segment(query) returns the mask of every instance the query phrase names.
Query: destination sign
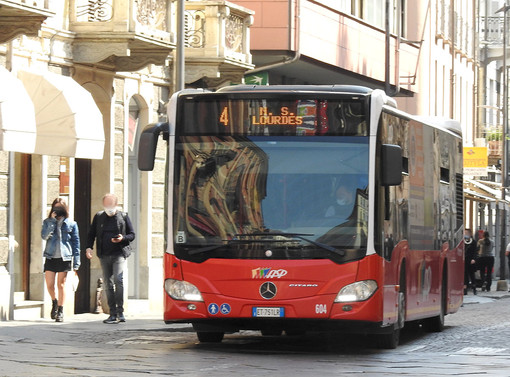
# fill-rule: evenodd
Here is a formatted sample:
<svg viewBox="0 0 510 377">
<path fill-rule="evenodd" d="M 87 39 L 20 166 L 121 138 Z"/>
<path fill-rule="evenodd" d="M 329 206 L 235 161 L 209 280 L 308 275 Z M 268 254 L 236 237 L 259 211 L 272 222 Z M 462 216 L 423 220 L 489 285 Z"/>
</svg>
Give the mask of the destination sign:
<svg viewBox="0 0 510 377">
<path fill-rule="evenodd" d="M 368 128 L 365 105 L 361 99 L 333 99 L 288 98 L 274 99 L 258 98 L 236 99 L 201 99 L 204 97 L 192 98 L 186 98 L 179 109 L 179 134 L 184 135 L 261 135 L 310 136 L 331 135 L 366 136 Z"/>
<path fill-rule="evenodd" d="M 283 106 L 280 107 L 278 112 L 269 111 L 267 107 L 258 107 L 258 115 L 251 115 L 251 121 L 252 125 L 283 125 L 298 126 L 303 124 L 303 117 L 289 110 L 289 107 Z M 219 122 L 225 126 L 229 126 L 229 113 L 228 108 L 226 105 L 223 109 L 219 118 Z"/>
</svg>

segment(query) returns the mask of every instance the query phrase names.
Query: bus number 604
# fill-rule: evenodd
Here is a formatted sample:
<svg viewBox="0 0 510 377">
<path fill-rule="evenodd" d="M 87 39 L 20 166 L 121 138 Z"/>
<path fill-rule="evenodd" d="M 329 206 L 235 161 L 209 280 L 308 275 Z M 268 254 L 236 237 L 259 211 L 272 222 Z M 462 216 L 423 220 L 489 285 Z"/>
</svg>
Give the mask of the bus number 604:
<svg viewBox="0 0 510 377">
<path fill-rule="evenodd" d="M 316 314 L 323 314 L 327 313 L 327 308 L 326 304 L 316 304 L 315 309 Z"/>
</svg>

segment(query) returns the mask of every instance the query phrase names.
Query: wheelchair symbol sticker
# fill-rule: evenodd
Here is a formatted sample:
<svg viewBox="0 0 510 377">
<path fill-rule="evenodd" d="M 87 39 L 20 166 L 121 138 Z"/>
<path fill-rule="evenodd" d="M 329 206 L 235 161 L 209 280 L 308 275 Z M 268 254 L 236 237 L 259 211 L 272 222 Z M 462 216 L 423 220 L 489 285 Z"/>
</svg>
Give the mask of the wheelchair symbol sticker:
<svg viewBox="0 0 510 377">
<path fill-rule="evenodd" d="M 217 304 L 213 303 L 212 303 L 208 305 L 208 311 L 211 315 L 215 315 L 218 314 L 219 308 Z"/>
<path fill-rule="evenodd" d="M 227 315 L 231 312 L 231 308 L 229 304 L 223 303 L 220 308 L 220 310 L 221 314 L 226 315 Z"/>
</svg>

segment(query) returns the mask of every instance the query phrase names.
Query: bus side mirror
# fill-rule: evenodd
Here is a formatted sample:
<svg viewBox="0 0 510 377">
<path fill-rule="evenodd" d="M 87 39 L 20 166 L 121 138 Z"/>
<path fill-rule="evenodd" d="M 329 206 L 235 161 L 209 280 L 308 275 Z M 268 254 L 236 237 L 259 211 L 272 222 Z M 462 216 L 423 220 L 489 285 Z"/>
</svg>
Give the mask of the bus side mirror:
<svg viewBox="0 0 510 377">
<path fill-rule="evenodd" d="M 156 150 L 159 136 L 162 132 L 165 139 L 168 139 L 169 129 L 169 123 L 154 123 L 146 126 L 140 136 L 138 152 L 138 169 L 142 171 L 152 171 L 154 168 Z"/>
<path fill-rule="evenodd" d="M 381 186 L 399 186 L 402 182 L 402 174 L 403 162 L 402 149 L 399 145 L 383 144 L 381 150 Z"/>
</svg>

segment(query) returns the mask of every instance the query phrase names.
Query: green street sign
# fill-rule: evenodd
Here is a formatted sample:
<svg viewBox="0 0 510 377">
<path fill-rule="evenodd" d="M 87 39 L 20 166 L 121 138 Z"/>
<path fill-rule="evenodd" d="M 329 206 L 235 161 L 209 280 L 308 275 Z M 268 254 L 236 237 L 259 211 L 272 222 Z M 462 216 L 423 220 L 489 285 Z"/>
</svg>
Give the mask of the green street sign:
<svg viewBox="0 0 510 377">
<path fill-rule="evenodd" d="M 268 85 L 269 83 L 269 79 L 268 72 L 266 71 L 261 71 L 263 72 L 259 72 L 251 74 L 245 75 L 244 80 L 245 78 L 245 84 L 256 85 Z"/>
</svg>

